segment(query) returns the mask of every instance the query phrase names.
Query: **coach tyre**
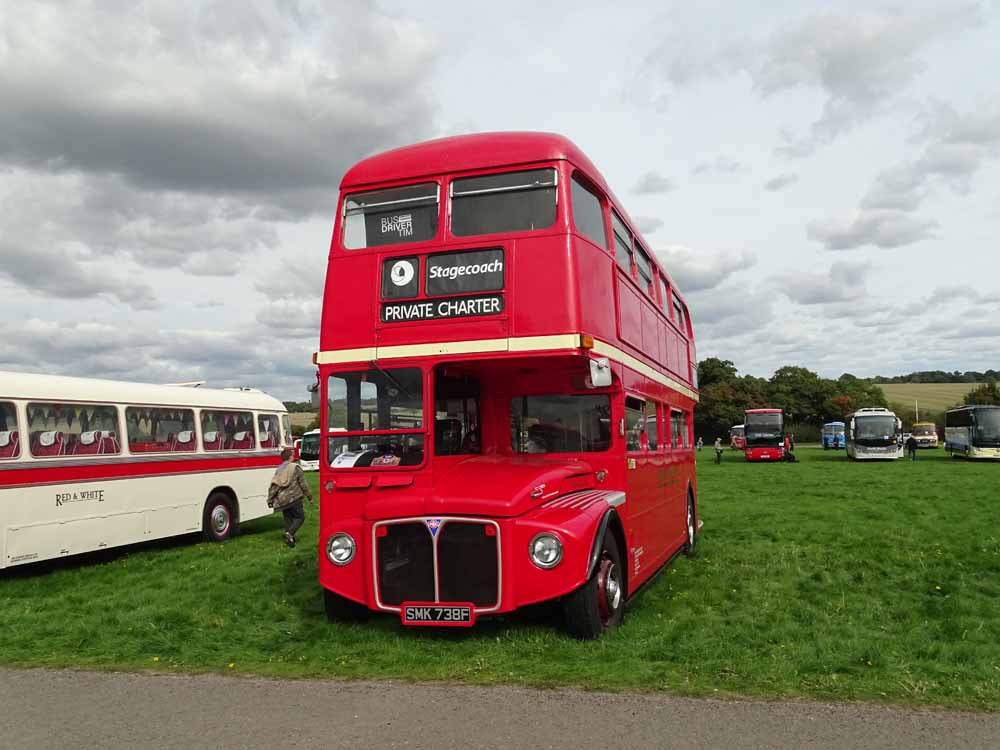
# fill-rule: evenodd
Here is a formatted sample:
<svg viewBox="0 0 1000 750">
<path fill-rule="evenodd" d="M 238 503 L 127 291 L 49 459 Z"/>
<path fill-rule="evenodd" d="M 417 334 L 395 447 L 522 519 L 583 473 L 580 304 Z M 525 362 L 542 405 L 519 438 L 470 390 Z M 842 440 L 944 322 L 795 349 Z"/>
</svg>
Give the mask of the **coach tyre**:
<svg viewBox="0 0 1000 750">
<path fill-rule="evenodd" d="M 593 573 L 586 583 L 564 599 L 564 621 L 567 632 L 578 638 L 589 640 L 598 638 L 606 631 L 619 625 L 622 621 L 626 594 L 623 583 L 621 558 L 614 535 L 608 530 L 604 537 L 598 563 Z"/>
<path fill-rule="evenodd" d="M 323 589 L 325 611 L 328 621 L 333 622 L 349 622 L 367 619 L 371 611 L 365 606 L 354 601 L 341 596 L 331 591 Z"/>
<path fill-rule="evenodd" d="M 235 517 L 233 499 L 223 492 L 214 492 L 209 497 L 206 503 L 203 520 L 203 533 L 206 540 L 220 542 L 225 540 L 236 534 L 237 523 Z"/>
</svg>

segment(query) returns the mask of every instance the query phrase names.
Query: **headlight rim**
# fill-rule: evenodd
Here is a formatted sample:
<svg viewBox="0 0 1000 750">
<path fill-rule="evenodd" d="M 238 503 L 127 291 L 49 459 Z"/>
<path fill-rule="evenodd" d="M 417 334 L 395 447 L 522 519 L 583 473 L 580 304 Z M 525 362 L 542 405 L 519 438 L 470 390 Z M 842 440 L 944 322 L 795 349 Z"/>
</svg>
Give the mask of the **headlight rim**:
<svg viewBox="0 0 1000 750">
<path fill-rule="evenodd" d="M 339 567 L 343 567 L 351 563 L 357 555 L 357 545 L 352 535 L 346 532 L 336 532 L 328 538 L 326 546 L 326 556 L 329 562 L 334 565 Z M 344 539 L 348 541 L 350 548 L 350 554 L 347 559 L 343 560 L 335 559 L 332 551 L 332 547 L 336 539 Z"/>
<path fill-rule="evenodd" d="M 554 531 L 542 531 L 535 534 L 529 543 L 528 552 L 529 559 L 538 568 L 542 570 L 551 570 L 558 566 L 562 561 L 564 557 L 564 544 L 560 535 Z M 542 537 L 550 537 L 556 542 L 557 548 L 557 554 L 554 560 L 550 563 L 544 563 L 537 560 L 534 553 L 535 543 Z"/>
</svg>

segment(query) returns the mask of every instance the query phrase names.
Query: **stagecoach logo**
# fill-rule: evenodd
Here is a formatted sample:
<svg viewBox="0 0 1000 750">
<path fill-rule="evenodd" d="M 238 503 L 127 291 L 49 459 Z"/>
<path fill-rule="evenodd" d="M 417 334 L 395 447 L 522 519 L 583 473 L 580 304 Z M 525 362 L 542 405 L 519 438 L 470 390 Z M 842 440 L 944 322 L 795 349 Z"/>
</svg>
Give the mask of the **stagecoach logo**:
<svg viewBox="0 0 1000 750">
<path fill-rule="evenodd" d="M 410 284 L 415 274 L 414 264 L 409 260 L 398 260 L 391 266 L 390 277 L 393 284 L 398 287 L 402 287 Z"/>
<path fill-rule="evenodd" d="M 55 496 L 55 503 L 56 507 L 75 502 L 87 502 L 89 501 L 104 502 L 104 489 L 101 490 L 79 491 L 75 492 L 57 493 Z"/>
<path fill-rule="evenodd" d="M 442 524 L 441 519 L 426 519 L 425 523 L 432 536 L 436 536 L 436 534 L 440 528 Z"/>
<path fill-rule="evenodd" d="M 434 296 L 461 293 L 490 291 L 502 289 L 504 284 L 504 251 L 499 248 L 492 249 L 446 253 L 427 257 L 425 290 L 428 296 Z"/>
</svg>

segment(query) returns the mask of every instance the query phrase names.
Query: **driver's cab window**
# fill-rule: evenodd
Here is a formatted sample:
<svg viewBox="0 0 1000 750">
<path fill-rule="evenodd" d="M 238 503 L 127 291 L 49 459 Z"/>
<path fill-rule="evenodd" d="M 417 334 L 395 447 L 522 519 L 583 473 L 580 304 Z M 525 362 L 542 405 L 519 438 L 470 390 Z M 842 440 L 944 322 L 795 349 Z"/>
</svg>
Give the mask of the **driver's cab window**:
<svg viewBox="0 0 1000 750">
<path fill-rule="evenodd" d="M 473 375 L 452 374 L 438 371 L 435 375 L 434 389 L 434 451 L 436 456 L 463 455 L 481 454 L 480 415 L 480 386 L 479 379 Z"/>
<path fill-rule="evenodd" d="M 626 397 L 625 404 L 626 434 L 626 451 L 635 452 L 642 451 L 642 435 L 646 426 L 643 401 L 633 397 Z"/>
</svg>

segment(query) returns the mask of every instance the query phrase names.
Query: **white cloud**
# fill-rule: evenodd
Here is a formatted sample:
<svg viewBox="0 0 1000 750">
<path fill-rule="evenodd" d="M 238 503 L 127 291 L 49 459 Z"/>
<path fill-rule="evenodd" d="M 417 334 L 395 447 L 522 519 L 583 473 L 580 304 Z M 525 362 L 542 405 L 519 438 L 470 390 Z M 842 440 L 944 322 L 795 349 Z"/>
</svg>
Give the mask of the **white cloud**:
<svg viewBox="0 0 1000 750">
<path fill-rule="evenodd" d="M 753 253 L 746 251 L 735 253 L 704 253 L 682 246 L 672 246 L 655 252 L 660 262 L 685 294 L 712 289 L 724 283 L 734 274 L 751 268 L 757 264 L 757 258 Z"/>
<path fill-rule="evenodd" d="M 935 229 L 939 226 L 936 221 L 913 216 L 906 212 L 891 210 L 863 210 L 854 219 L 838 219 L 815 221 L 808 223 L 807 229 L 809 238 L 820 242 L 829 250 L 853 249 L 868 245 L 884 248 L 896 248 L 933 238 Z"/>
<path fill-rule="evenodd" d="M 638 180 L 633 188 L 633 192 L 640 194 L 661 194 L 666 193 L 674 189 L 674 183 L 668 178 L 654 171 L 650 171 L 643 174 Z"/>
</svg>

